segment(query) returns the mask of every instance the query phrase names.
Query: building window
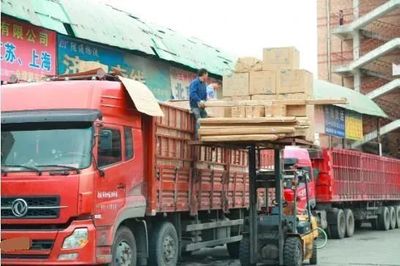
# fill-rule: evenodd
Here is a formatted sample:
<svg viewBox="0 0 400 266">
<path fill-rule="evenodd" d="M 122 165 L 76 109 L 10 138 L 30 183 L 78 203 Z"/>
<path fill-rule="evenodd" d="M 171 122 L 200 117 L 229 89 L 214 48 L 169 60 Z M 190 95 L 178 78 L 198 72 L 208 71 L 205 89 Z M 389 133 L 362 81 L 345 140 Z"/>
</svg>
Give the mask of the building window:
<svg viewBox="0 0 400 266">
<path fill-rule="evenodd" d="M 133 148 L 134 142 L 133 144 L 132 128 L 128 127 L 124 127 L 125 146 L 125 160 L 129 160 L 129 159 L 133 158 L 134 153 Z"/>
<path fill-rule="evenodd" d="M 105 128 L 100 131 L 98 150 L 98 166 L 101 167 L 113 164 L 118 162 L 122 160 L 121 143 L 121 135 L 120 131 L 116 129 Z"/>
</svg>

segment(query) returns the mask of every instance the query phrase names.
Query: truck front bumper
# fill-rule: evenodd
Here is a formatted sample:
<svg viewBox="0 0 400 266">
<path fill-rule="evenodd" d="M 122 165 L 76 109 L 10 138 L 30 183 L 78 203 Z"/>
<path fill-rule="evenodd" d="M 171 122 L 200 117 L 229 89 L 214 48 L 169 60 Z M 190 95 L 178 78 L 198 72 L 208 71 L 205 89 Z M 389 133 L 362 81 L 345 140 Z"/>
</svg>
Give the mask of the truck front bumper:
<svg viewBox="0 0 400 266">
<path fill-rule="evenodd" d="M 91 220 L 75 220 L 67 228 L 60 230 L 54 229 L 49 229 L 33 230 L 29 229 L 7 230 L 2 230 L 1 235 L 2 240 L 5 240 L 18 237 L 28 237 L 31 241 L 31 248 L 28 250 L 19 250 L 9 251 L 1 254 L 1 261 L 3 265 L 90 265 L 97 264 L 96 257 L 96 232 L 94 224 Z M 82 244 L 80 248 L 63 249 L 62 247 L 65 239 L 73 234 L 75 230 L 81 228 L 87 228 L 87 240 Z"/>
</svg>

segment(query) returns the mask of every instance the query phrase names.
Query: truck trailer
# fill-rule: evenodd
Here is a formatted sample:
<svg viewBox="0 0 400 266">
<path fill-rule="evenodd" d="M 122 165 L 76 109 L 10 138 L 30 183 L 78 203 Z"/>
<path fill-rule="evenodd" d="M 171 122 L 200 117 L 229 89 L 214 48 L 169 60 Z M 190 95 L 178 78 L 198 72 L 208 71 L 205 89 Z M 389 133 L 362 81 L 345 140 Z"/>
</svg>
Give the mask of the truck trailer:
<svg viewBox="0 0 400 266">
<path fill-rule="evenodd" d="M 75 265 L 79 264 L 140 265 L 176 265 L 180 256 L 201 248 L 227 244 L 228 250 L 232 256 L 237 257 L 245 213 L 248 207 L 248 182 L 247 153 L 242 150 L 194 145 L 194 121 L 189 111 L 164 104 L 160 105 L 164 115 L 156 117 L 139 112 L 137 107 L 144 104 L 129 93 L 135 93 L 134 82 L 124 85 L 117 77 L 104 77 L 74 78 L 32 83 L 22 83 L 2 86 L 2 177 L 1 234 L 2 240 L 25 236 L 31 240 L 31 249 L 10 251 L 1 255 L 3 265 Z"/>
<path fill-rule="evenodd" d="M 284 160 L 296 160 L 296 167 L 308 171 L 310 180 L 308 184 L 310 193 L 310 206 L 318 218 L 320 227 L 326 230 L 331 238 L 339 239 L 352 236 L 356 228 L 360 227 L 365 222 L 369 222 L 373 229 L 388 230 L 400 227 L 400 160 L 361 152 L 356 150 L 322 148 L 324 149 L 310 149 L 287 146 L 283 152 Z M 307 203 L 304 197 L 304 187 L 300 187 L 298 193 L 298 209 L 299 213 L 303 212 L 306 208 Z M 270 151 L 265 151 L 262 156 L 263 165 L 269 166 L 273 165 L 273 158 Z M 285 190 L 285 198 L 288 202 L 293 201 L 290 190 Z"/>
</svg>

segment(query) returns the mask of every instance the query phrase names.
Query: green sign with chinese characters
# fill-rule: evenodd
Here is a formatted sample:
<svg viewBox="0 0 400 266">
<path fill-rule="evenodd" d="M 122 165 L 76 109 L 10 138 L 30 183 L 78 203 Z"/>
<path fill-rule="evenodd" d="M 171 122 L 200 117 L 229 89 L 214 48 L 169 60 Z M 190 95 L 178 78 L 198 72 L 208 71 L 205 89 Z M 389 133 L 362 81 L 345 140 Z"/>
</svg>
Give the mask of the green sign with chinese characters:
<svg viewBox="0 0 400 266">
<path fill-rule="evenodd" d="M 59 34 L 57 46 L 58 60 L 58 74 L 68 74 L 81 72 L 96 68 L 101 67 L 106 71 L 118 70 L 123 76 L 137 80 L 146 84 L 152 91 L 157 99 L 161 101 L 165 101 L 171 99 L 172 95 L 170 76 L 170 69 L 167 63 L 157 61 L 152 59 L 146 58 L 126 52 L 121 49 L 108 47 L 90 42 L 72 38 Z"/>
</svg>

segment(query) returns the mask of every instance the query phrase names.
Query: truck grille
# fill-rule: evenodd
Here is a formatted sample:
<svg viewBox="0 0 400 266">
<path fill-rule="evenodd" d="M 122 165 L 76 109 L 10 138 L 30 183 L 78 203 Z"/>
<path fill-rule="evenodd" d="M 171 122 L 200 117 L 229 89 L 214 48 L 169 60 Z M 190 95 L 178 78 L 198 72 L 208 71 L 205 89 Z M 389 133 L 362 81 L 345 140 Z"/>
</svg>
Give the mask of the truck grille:
<svg viewBox="0 0 400 266">
<path fill-rule="evenodd" d="M 40 218 L 38 219 L 51 218 L 58 218 L 60 210 L 59 200 L 59 196 L 46 196 L 40 197 L 3 197 L 1 200 L 1 214 L 2 218 L 9 219 L 33 219 Z M 27 211 L 24 215 L 20 216 L 15 216 L 15 209 L 13 212 L 13 204 L 16 199 L 21 199 L 25 201 L 27 206 Z"/>
</svg>

